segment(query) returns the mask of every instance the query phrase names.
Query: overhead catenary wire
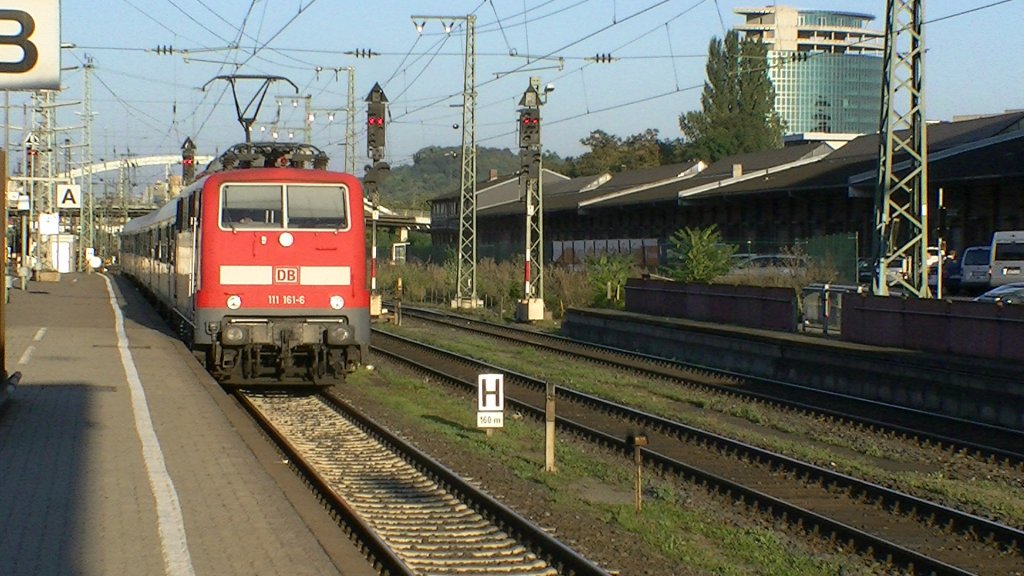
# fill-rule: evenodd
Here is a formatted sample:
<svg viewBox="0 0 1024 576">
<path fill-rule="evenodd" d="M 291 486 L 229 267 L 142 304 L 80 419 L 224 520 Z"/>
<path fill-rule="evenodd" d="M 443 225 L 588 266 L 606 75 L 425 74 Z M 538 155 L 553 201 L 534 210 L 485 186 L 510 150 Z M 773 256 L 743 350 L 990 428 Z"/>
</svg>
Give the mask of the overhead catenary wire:
<svg viewBox="0 0 1024 576">
<path fill-rule="evenodd" d="M 615 26 L 632 19 L 651 10 L 669 2 L 671 0 L 660 0 L 654 4 L 638 11 L 618 21 L 602 27 L 542 56 L 542 58 L 546 58 L 565 50 L 565 49 L 580 43 L 601 33 Z M 416 113 L 460 95 L 462 91 L 439 98 L 427 105 L 416 108 L 411 111 L 404 114 L 400 117 Z M 477 89 L 497 81 L 497 79 L 491 79 L 477 84 Z M 529 62 L 514 69 L 511 73 L 519 71 L 529 65 Z"/>
<path fill-rule="evenodd" d="M 519 22 L 514 22 L 507 17 L 500 22 L 496 21 L 490 24 L 494 25 L 493 32 L 496 34 L 504 30 L 505 34 L 509 40 L 505 45 L 507 48 L 510 44 L 514 47 L 516 43 L 511 32 L 515 26 L 525 26 L 524 21 L 531 16 L 540 14 L 543 10 L 537 10 L 536 7 L 529 7 L 532 12 L 528 15 L 521 13 L 514 17 Z M 637 60 L 658 58 L 663 57 L 672 62 L 677 62 L 679 58 L 688 57 L 681 54 L 675 53 L 679 46 L 673 45 L 673 40 L 670 35 L 665 41 L 668 54 L 664 55 L 655 54 L 648 51 L 642 54 L 626 55 L 622 55 L 616 54 L 616 58 Z M 985 5 L 962 10 L 954 13 L 941 16 L 925 21 L 925 24 L 929 24 L 947 21 L 962 16 L 966 16 L 994 6 L 999 6 L 1008 4 L 1015 0 L 1002 0 L 991 2 Z M 289 52 L 289 49 L 276 46 L 276 42 L 257 42 L 250 48 L 250 52 L 256 52 L 262 45 L 262 54 L 266 55 L 270 51 L 277 53 L 288 53 L 298 55 L 300 51 Z M 589 95 L 585 96 L 585 108 L 593 114 L 598 114 L 604 107 L 601 102 L 605 97 L 599 94 L 597 102 L 589 102 Z M 404 91 L 402 98 L 403 102 L 413 102 L 413 101 L 425 103 L 429 101 L 437 101 L 437 98 L 430 100 L 418 97 L 414 100 L 407 98 L 414 93 L 411 89 Z M 126 93 L 118 94 L 120 100 L 114 99 L 122 105 L 126 102 L 134 103 L 137 106 L 146 100 L 136 100 Z M 685 82 L 688 74 L 684 75 L 681 70 L 674 67 L 673 72 L 677 89 L 681 82 Z M 592 74 L 585 75 L 581 70 L 580 75 L 581 80 L 590 81 L 596 81 L 596 77 Z M 319 51 L 302 50 L 301 53 L 306 53 L 335 54 L 338 52 L 329 50 Z M 215 93 L 204 94 L 203 98 L 206 103 L 203 108 L 210 103 L 208 102 L 217 94 Z M 434 51 L 434 58 L 441 58 L 447 55 L 449 51 Z M 245 3 L 243 10 L 249 9 L 252 14 L 257 14 L 250 3 Z M 411 50 L 408 52 L 395 52 L 392 54 L 409 54 L 409 60 L 413 58 L 412 54 L 416 50 Z M 573 60 L 584 57 L 580 56 L 562 56 L 567 60 Z M 166 82 L 162 77 L 154 77 L 153 82 Z M 254 26 L 255 19 L 249 16 L 249 22 L 248 26 Z M 175 32 L 169 27 L 162 27 L 170 33 L 180 34 L 179 32 Z M 405 118 L 410 118 L 416 115 L 415 110 L 410 110 L 409 115 Z M 106 76 L 107 82 L 110 83 L 110 79 L 111 71 L 108 70 Z M 420 87 L 423 83 L 422 76 L 415 84 Z M 124 50 L 120 47 L 109 47 L 109 49 L 116 50 Z M 411 68 L 408 72 L 410 77 L 415 73 Z M 706 56 L 702 54 L 691 56 L 695 58 Z M 544 2 L 545 7 L 550 6 L 551 2 Z M 501 56 L 500 52 L 494 52 L 494 56 Z M 501 102 L 507 102 L 509 98 L 503 98 Z M 664 22 L 658 28 L 665 28 Z M 310 60 L 321 60 L 317 57 L 314 57 Z M 446 97 L 444 99 L 449 99 L 457 94 Z M 198 110 L 200 115 L 206 110 Z M 597 94 L 594 90 L 590 90 L 590 93 Z M 525 1 L 523 8 L 525 13 L 526 5 Z M 485 55 L 482 51 L 477 55 Z M 478 31 L 484 26 L 478 26 Z M 388 52 L 382 50 L 381 52 L 388 54 Z M 188 86 L 188 88 L 195 88 L 195 86 Z M 172 82 L 165 85 L 174 85 Z M 216 106 L 221 105 L 219 100 Z M 183 0 L 178 0 L 179 5 Z M 572 75 L 572 70 L 567 72 Z M 552 120 L 546 123 L 551 123 L 555 121 Z M 243 27 L 242 30 L 250 30 Z M 144 50 L 142 47 L 136 50 Z M 305 70 L 311 69 L 306 66 Z M 624 2 L 624 6 L 629 5 Z M 301 4 L 305 5 L 304 0 Z M 586 85 L 583 90 L 586 91 Z M 183 7 L 188 7 L 182 4 Z M 242 16 L 241 11 L 239 16 Z"/>
</svg>

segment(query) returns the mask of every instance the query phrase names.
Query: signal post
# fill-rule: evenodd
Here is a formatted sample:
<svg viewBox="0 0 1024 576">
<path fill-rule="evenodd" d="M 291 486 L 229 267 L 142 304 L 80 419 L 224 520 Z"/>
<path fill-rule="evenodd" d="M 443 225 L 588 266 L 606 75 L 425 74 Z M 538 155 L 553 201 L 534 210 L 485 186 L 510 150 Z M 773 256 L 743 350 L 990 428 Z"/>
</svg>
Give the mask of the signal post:
<svg viewBox="0 0 1024 576">
<path fill-rule="evenodd" d="M 520 169 L 519 175 L 520 196 L 525 202 L 526 223 L 525 227 L 524 296 L 517 306 L 516 313 L 517 320 L 521 322 L 543 320 L 546 315 L 543 297 L 543 203 L 541 176 L 541 126 L 540 107 L 546 100 L 546 94 L 553 88 L 549 87 L 540 93 L 538 77 L 531 77 L 529 86 L 520 100 L 519 119 Z"/>
<path fill-rule="evenodd" d="M 371 286 L 370 315 L 375 318 L 381 316 L 383 308 L 381 295 L 377 289 L 376 269 L 377 265 L 377 222 L 379 218 L 379 184 L 388 173 L 390 169 L 389 165 L 382 161 L 386 144 L 385 116 L 388 99 L 379 83 L 375 83 L 365 100 L 367 104 L 367 154 L 372 162 L 363 178 L 364 186 L 372 204 L 372 217 L 370 279 Z"/>
</svg>

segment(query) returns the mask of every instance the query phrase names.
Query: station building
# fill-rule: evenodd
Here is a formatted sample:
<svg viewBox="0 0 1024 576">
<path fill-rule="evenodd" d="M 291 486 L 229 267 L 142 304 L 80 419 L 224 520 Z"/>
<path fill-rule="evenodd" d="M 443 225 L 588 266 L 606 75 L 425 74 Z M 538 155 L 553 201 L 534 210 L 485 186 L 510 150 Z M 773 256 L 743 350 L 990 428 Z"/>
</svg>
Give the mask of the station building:
<svg viewBox="0 0 1024 576">
<path fill-rule="evenodd" d="M 663 262 L 672 234 L 683 228 L 703 228 L 716 224 L 724 240 L 738 246 L 740 252 L 770 252 L 817 238 L 843 236 L 852 238 L 859 257 L 870 255 L 875 216 L 874 193 L 878 167 L 879 135 L 870 133 L 848 141 L 798 141 L 780 149 L 731 156 L 707 166 L 699 162 L 574 178 L 543 170 L 543 222 L 545 263 L 581 264 L 587 256 L 603 253 L 630 253 L 651 270 Z M 928 124 L 929 214 L 938 214 L 938 191 L 942 188 L 947 215 L 946 247 L 959 253 L 968 246 L 988 244 L 995 230 L 1024 230 L 1024 110 L 954 122 Z M 510 259 L 524 254 L 526 218 L 517 176 L 493 177 L 477 185 L 477 253 L 480 258 Z M 431 236 L 437 253 L 457 248 L 459 235 L 459 194 L 448 194 L 431 202 Z M 895 170 L 906 170 L 906 159 L 897 157 L 894 161 Z"/>
</svg>

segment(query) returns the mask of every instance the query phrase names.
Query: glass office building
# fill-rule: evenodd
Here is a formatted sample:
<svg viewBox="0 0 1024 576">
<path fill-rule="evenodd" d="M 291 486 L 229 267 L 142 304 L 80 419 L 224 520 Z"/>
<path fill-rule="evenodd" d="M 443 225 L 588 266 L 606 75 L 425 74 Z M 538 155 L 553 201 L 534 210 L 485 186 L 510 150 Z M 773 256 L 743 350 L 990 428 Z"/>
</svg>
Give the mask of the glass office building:
<svg viewBox="0 0 1024 576">
<path fill-rule="evenodd" d="M 745 18 L 745 23 L 736 27 L 742 36 L 762 41 L 768 46 L 769 76 L 775 88 L 775 107 L 785 126 L 785 134 L 818 133 L 872 133 L 878 130 L 881 95 L 884 36 L 882 31 L 868 29 L 867 24 L 875 18 L 867 14 L 815 10 L 803 11 L 783 6 L 771 6 L 762 8 L 739 8 L 734 11 Z"/>
</svg>

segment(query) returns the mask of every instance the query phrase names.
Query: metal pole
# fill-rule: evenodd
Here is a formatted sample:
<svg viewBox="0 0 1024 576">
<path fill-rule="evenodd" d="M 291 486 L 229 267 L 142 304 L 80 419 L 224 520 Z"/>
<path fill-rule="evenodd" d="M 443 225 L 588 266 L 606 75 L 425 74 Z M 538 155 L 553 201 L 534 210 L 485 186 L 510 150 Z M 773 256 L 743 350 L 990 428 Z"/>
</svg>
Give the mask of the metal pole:
<svg viewBox="0 0 1024 576">
<path fill-rule="evenodd" d="M 555 407 L 556 391 L 555 384 L 548 382 L 546 386 L 545 421 L 545 471 L 550 473 L 557 472 L 555 460 L 555 446 L 556 414 Z"/>
<path fill-rule="evenodd" d="M 937 275 L 937 281 L 936 298 L 941 300 L 943 296 L 943 276 L 945 256 L 946 251 L 943 242 L 943 232 L 941 228 L 937 232 L 936 244 L 938 248 L 938 260 L 936 273 Z M 938 210 L 941 215 L 944 204 L 944 192 L 942 186 L 938 190 Z"/>
<path fill-rule="evenodd" d="M 0 152 L 0 200 L 3 209 L 4 219 L 4 230 L 3 237 L 0 241 L 0 252 L 2 252 L 3 270 L 3 290 L 0 299 L 0 379 L 0 384 L 4 389 L 0 391 L 0 399 L 4 398 L 6 392 L 8 377 L 6 366 L 6 333 L 5 314 L 8 295 L 7 288 L 8 265 L 7 246 L 7 230 L 8 226 L 7 209 L 7 142 L 6 139 L 3 148 Z M 5 106 L 9 103 L 6 99 L 8 94 L 5 90 Z"/>
<path fill-rule="evenodd" d="M 29 184 L 29 225 L 32 248 L 32 262 L 31 269 L 34 271 L 39 269 L 39 241 L 38 228 L 36 220 L 36 184 L 34 178 L 36 170 L 36 156 L 32 156 L 32 160 L 29 162 L 29 156 L 28 145 L 26 145 L 25 164 L 26 168 L 24 173 L 30 177 Z M 33 105 L 32 114 L 32 122 L 29 122 L 29 116 L 27 108 L 25 114 L 26 127 L 25 133 L 31 136 L 35 134 L 31 127 L 34 126 L 35 109 Z M 28 265 L 27 251 L 24 265 Z M 37 97 L 33 92 L 33 103 Z"/>
<path fill-rule="evenodd" d="M 357 159 L 356 154 L 355 119 L 355 72 L 354 67 L 347 67 L 348 77 L 347 113 L 345 158 L 347 173 L 356 174 L 356 163 Z"/>
<path fill-rule="evenodd" d="M 84 116 L 83 139 L 85 144 L 84 159 L 84 165 L 85 169 L 82 176 L 85 184 L 83 188 L 85 199 L 88 203 L 84 211 L 85 219 L 83 224 L 88 230 L 87 236 L 83 235 L 83 244 L 87 237 L 86 254 L 91 248 L 93 256 L 97 256 L 95 248 L 95 210 L 93 184 L 92 151 L 92 133 L 91 129 L 92 119 L 91 96 L 91 72 L 94 66 L 92 58 L 87 55 L 84 67 L 84 87 L 83 110 Z M 90 263 L 86 262 L 87 268 Z"/>
<path fill-rule="evenodd" d="M 638 514 L 642 511 L 642 447 L 649 445 L 649 440 L 645 434 L 636 434 L 631 436 L 627 440 L 634 448 L 634 463 L 636 467 L 635 486 L 635 509 Z"/>
</svg>

